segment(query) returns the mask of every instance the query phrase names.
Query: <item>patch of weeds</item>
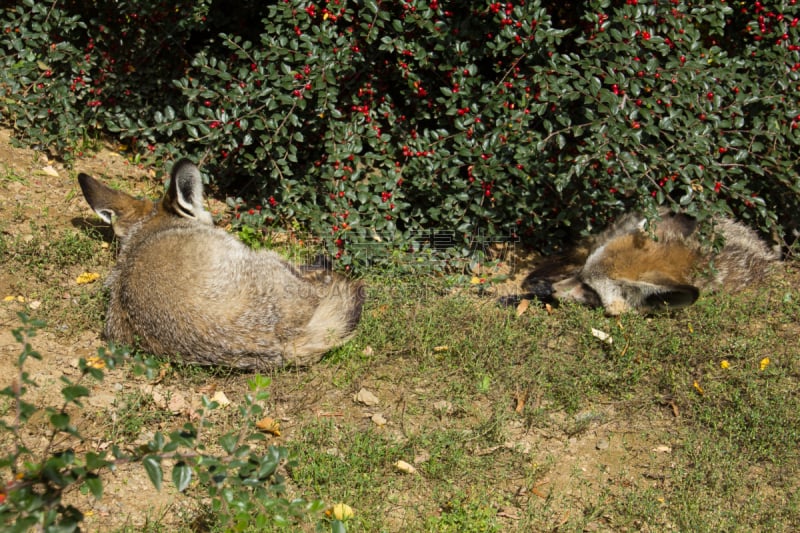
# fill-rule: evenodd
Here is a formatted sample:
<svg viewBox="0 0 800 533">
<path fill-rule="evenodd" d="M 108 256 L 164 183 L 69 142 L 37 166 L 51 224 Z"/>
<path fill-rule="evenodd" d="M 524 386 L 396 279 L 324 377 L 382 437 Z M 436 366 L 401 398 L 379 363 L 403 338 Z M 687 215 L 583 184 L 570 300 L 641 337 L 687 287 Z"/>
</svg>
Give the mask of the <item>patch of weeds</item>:
<svg viewBox="0 0 800 533">
<path fill-rule="evenodd" d="M 497 519 L 497 509 L 488 503 L 486 499 L 474 494 L 469 495 L 458 492 L 440 502 L 440 511 L 437 515 L 428 517 L 425 522 L 425 530 L 445 533 L 489 533 L 503 530 Z"/>
<path fill-rule="evenodd" d="M 117 398 L 115 411 L 110 421 L 110 426 L 107 431 L 106 438 L 113 441 L 133 441 L 140 437 L 142 433 L 153 427 L 159 427 L 172 418 L 171 413 L 159 410 L 153 401 L 153 397 L 141 391 L 131 391 L 123 394 Z"/>
<path fill-rule="evenodd" d="M 17 262 L 39 281 L 52 281 L 53 276 L 63 275 L 63 270 L 73 266 L 89 264 L 98 252 L 100 237 L 94 235 L 95 230 L 91 230 L 87 233 L 72 231 L 57 233 L 48 225 L 39 226 L 31 221 L 31 234 L 25 239 L 17 238 L 9 250 L 10 258 Z"/>
</svg>

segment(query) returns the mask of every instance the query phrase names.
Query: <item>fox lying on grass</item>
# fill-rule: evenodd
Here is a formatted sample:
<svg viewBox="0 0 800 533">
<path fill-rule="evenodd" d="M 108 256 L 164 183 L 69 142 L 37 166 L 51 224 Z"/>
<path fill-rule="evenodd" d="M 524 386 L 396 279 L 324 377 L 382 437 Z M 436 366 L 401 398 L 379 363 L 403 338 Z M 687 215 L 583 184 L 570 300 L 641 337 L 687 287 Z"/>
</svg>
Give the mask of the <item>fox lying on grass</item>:
<svg viewBox="0 0 800 533">
<path fill-rule="evenodd" d="M 629 311 L 645 313 L 676 309 L 693 304 L 703 290 L 739 290 L 763 278 L 769 266 L 780 257 L 764 243 L 753 230 L 729 219 L 715 219 L 714 232 L 724 237 L 724 245 L 716 253 L 700 242 L 697 234 L 698 222 L 690 216 L 661 210 L 652 236 L 646 228 L 647 220 L 640 214 L 627 214 L 604 232 L 590 239 L 570 256 L 553 259 L 537 268 L 527 276 L 522 285 L 527 294 L 521 297 L 560 301 L 569 300 L 593 307 L 603 307 L 607 314 L 614 316 Z"/>
<path fill-rule="evenodd" d="M 78 178 L 84 196 L 91 207 L 104 221 L 111 223 L 120 244 L 119 258 L 106 283 L 111 292 L 104 335 L 110 340 L 129 345 L 136 344 L 150 353 L 178 357 L 185 362 L 253 370 L 292 365 L 305 365 L 315 362 L 326 352 L 351 337 L 360 318 L 364 295 L 363 286 L 320 267 L 295 267 L 275 253 L 253 251 L 225 231 L 214 227 L 211 214 L 204 209 L 201 176 L 197 168 L 186 159 L 173 164 L 168 191 L 160 202 L 136 198 L 108 187 L 83 173 Z"/>
</svg>

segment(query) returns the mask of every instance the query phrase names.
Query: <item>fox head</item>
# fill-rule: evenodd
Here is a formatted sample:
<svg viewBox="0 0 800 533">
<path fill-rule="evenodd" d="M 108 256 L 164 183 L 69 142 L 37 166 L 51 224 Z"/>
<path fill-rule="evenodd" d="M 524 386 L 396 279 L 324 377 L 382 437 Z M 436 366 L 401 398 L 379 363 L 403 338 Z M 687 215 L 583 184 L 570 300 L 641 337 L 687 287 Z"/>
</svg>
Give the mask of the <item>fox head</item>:
<svg viewBox="0 0 800 533">
<path fill-rule="evenodd" d="M 142 224 L 154 219 L 175 217 L 205 225 L 213 225 L 212 215 L 203 207 L 202 178 L 196 166 L 185 158 L 173 164 L 169 186 L 161 201 L 155 202 L 148 199 L 139 199 L 120 191 L 112 189 L 86 174 L 79 174 L 78 179 L 83 194 L 92 209 L 106 222 L 111 224 L 115 234 L 123 243 L 135 233 Z"/>
<path fill-rule="evenodd" d="M 571 275 L 552 283 L 550 297 L 558 301 L 569 300 L 593 307 L 603 307 L 607 314 L 615 316 L 628 311 L 636 311 L 647 313 L 680 308 L 694 304 L 701 291 L 693 281 L 703 257 L 698 243 L 690 238 L 698 226 L 693 218 L 682 215 L 663 215 L 652 235 L 645 229 L 646 219 L 637 215 L 625 217 L 604 233 L 598 236 L 587 250 L 582 263 Z M 537 275 L 535 271 L 526 282 L 529 287 L 534 283 Z"/>
</svg>

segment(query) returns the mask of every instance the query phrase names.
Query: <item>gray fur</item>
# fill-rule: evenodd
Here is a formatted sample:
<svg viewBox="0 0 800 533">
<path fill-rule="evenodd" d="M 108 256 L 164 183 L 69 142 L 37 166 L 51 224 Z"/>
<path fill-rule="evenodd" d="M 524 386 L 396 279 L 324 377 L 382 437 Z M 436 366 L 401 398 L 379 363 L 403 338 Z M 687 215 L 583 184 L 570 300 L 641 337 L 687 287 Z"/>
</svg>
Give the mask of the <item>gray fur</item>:
<svg viewBox="0 0 800 533">
<path fill-rule="evenodd" d="M 641 214 L 626 215 L 600 235 L 590 238 L 569 261 L 562 263 L 571 267 L 558 276 L 553 269 L 545 265 L 531 273 L 523 284 L 525 288 L 552 282 L 550 296 L 557 300 L 570 300 L 591 306 L 602 306 L 610 316 L 633 310 L 645 313 L 684 307 L 694 303 L 702 291 L 713 290 L 737 291 L 762 279 L 773 262 L 779 259 L 778 254 L 764 243 L 754 231 L 730 219 L 714 219 L 713 232 L 724 239 L 724 244 L 718 252 L 703 244 L 697 236 L 698 224 L 692 217 L 661 210 L 652 232 Z"/>
<path fill-rule="evenodd" d="M 118 260 L 106 283 L 111 293 L 104 336 L 115 342 L 138 346 L 151 353 L 177 357 L 184 362 L 252 370 L 314 363 L 327 351 L 351 337 L 359 319 L 364 298 L 364 286 L 334 273 L 311 267 L 304 270 L 295 267 L 273 252 L 255 252 L 225 231 L 214 227 L 210 214 L 203 208 L 201 175 L 192 163 L 182 159 L 173 166 L 170 186 L 161 202 L 140 200 L 109 188 L 83 173 L 78 178 L 85 197 L 94 211 L 106 220 L 110 219 L 121 244 Z"/>
</svg>

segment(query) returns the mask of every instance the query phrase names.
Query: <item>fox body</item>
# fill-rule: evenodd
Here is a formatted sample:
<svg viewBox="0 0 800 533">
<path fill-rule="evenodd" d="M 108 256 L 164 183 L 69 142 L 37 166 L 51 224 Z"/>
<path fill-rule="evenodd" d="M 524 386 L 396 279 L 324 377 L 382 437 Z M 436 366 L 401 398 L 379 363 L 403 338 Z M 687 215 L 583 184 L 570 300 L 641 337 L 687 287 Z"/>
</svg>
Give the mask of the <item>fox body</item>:
<svg viewBox="0 0 800 533">
<path fill-rule="evenodd" d="M 724 239 L 724 245 L 717 253 L 701 242 L 697 234 L 698 222 L 688 215 L 675 214 L 662 210 L 652 233 L 648 231 L 646 218 L 639 214 L 628 214 L 600 235 L 589 239 L 570 256 L 545 263 L 531 273 L 523 282 L 523 288 L 533 295 L 558 300 L 570 300 L 594 307 L 602 306 L 608 315 L 617 315 L 631 310 L 645 313 L 688 306 L 695 302 L 701 291 L 721 289 L 735 291 L 741 289 L 762 278 L 772 262 L 780 258 L 750 229 L 729 219 L 714 219 L 713 231 Z"/>
<path fill-rule="evenodd" d="M 169 187 L 162 200 L 157 202 L 136 198 L 106 186 L 84 173 L 78 179 L 85 198 L 95 212 L 112 226 L 120 242 L 119 258 L 106 283 L 111 292 L 104 335 L 115 342 L 138 345 L 150 353 L 179 357 L 185 362 L 253 370 L 292 365 L 305 365 L 316 362 L 326 351 L 350 338 L 359 320 L 364 297 L 363 286 L 320 267 L 295 267 L 273 252 L 252 250 L 224 230 L 214 227 L 211 215 L 203 207 L 201 174 L 189 160 L 181 160 L 173 166 Z"/>
</svg>

